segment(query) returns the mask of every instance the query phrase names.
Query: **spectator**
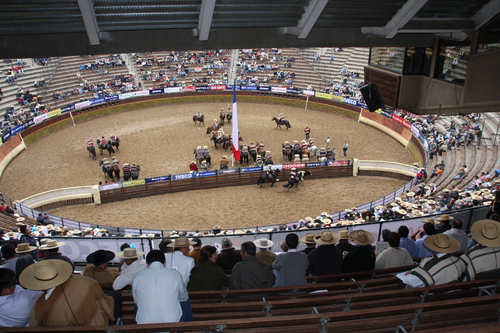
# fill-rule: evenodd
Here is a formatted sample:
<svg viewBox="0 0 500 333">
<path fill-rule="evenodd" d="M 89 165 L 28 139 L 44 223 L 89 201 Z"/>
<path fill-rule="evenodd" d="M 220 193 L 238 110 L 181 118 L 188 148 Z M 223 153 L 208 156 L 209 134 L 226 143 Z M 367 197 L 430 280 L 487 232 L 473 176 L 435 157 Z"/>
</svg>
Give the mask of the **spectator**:
<svg viewBox="0 0 500 333">
<path fill-rule="evenodd" d="M 275 277 L 268 265 L 256 258 L 256 245 L 252 242 L 244 242 L 241 246 L 241 255 L 243 260 L 234 266 L 230 280 L 230 289 L 243 289 L 264 288 L 268 288 L 273 286 L 275 282 Z"/>
<path fill-rule="evenodd" d="M 276 278 L 276 286 L 278 287 L 299 286 L 307 284 L 306 273 L 309 266 L 308 255 L 302 252 L 298 252 L 297 249 L 299 242 L 299 237 L 295 234 L 292 233 L 287 235 L 285 239 L 288 251 L 278 255 L 276 259 L 272 264 L 273 269 L 275 270 Z"/>
<path fill-rule="evenodd" d="M 69 263 L 63 260 L 46 260 L 30 266 L 24 270 L 19 279 L 20 284 L 27 289 L 45 291 L 45 294 L 39 297 L 31 311 L 29 322 L 29 327 L 106 325 L 115 320 L 113 309 L 115 301 L 113 297 L 105 296 L 96 280 L 78 275 L 72 276 L 73 268 Z"/>
<path fill-rule="evenodd" d="M 301 251 L 308 255 L 310 253 L 316 248 L 315 235 L 314 233 L 308 233 L 305 235 L 300 237 L 299 240 L 306 245 L 306 248 Z"/>
<path fill-rule="evenodd" d="M 229 271 L 233 269 L 234 265 L 242 260 L 241 254 L 240 250 L 235 249 L 230 239 L 226 237 L 222 239 L 221 244 L 222 248 L 221 252 L 217 255 L 216 264 L 226 271 Z"/>
<path fill-rule="evenodd" d="M 394 232 L 390 232 L 388 236 L 387 236 L 389 247 L 377 256 L 375 264 L 375 269 L 380 269 L 411 265 L 414 263 L 410 255 L 406 249 L 399 247 L 401 237 L 399 233 Z"/>
<path fill-rule="evenodd" d="M 451 229 L 450 220 L 451 222 L 454 218 L 455 217 L 445 214 L 444 214 L 439 217 L 435 220 L 440 222 L 440 225 L 436 228 L 436 232 L 441 233 L 442 233 Z"/>
<path fill-rule="evenodd" d="M 173 252 L 165 253 L 166 263 L 166 267 L 175 269 L 180 272 L 183 278 L 186 287 L 189 281 L 190 273 L 194 266 L 194 259 L 188 256 L 189 252 L 189 246 L 195 245 L 195 242 L 190 241 L 185 237 L 179 237 L 175 239 L 175 242 L 168 244 L 166 247 L 173 248 Z"/>
<path fill-rule="evenodd" d="M 133 281 L 133 294 L 134 300 L 137 306 L 136 320 L 137 324 L 177 322 L 181 321 L 182 315 L 183 314 L 180 302 L 187 301 L 189 297 L 181 274 L 177 270 L 165 267 L 165 254 L 159 250 L 151 250 L 146 257 L 146 268 L 137 273 Z"/>
<path fill-rule="evenodd" d="M 418 258 L 417 256 L 417 252 L 415 244 L 415 240 L 408 238 L 409 232 L 409 231 L 408 227 L 404 226 L 400 226 L 398 230 L 398 232 L 401 236 L 400 241 L 400 247 L 406 249 L 412 258 Z"/>
<path fill-rule="evenodd" d="M 349 234 L 348 230 L 343 230 L 339 231 L 339 236 L 340 238 L 338 243 L 336 246 L 341 252 L 344 256 L 349 252 L 355 249 L 355 246 L 349 243 Z"/>
<path fill-rule="evenodd" d="M 30 253 L 38 248 L 34 246 L 31 246 L 27 243 L 19 243 L 16 248 L 14 244 L 10 243 L 7 243 L 2 246 L 1 251 L 3 257 L 6 261 L 4 265 L 0 266 L 0 268 L 5 268 L 10 269 L 15 272 L 16 278 L 17 279 L 23 270 L 27 267 L 35 263 L 35 261 Z"/>
<path fill-rule="evenodd" d="M 466 252 L 468 244 L 469 240 L 467 235 L 462 229 L 462 221 L 458 219 L 457 219 L 452 222 L 451 229 L 444 232 L 443 233 L 453 238 L 458 241 L 460 245 L 460 249 L 457 251 L 461 253 Z"/>
<path fill-rule="evenodd" d="M 200 251 L 200 263 L 192 270 L 189 282 L 187 288 L 188 291 L 200 291 L 219 290 L 229 287 L 230 280 L 229 278 L 220 267 L 215 264 L 217 257 L 217 251 L 215 247 L 211 245 L 204 245 Z"/>
<path fill-rule="evenodd" d="M 125 248 L 123 251 L 116 253 L 116 257 L 124 259 L 125 264 L 122 266 L 122 270 L 119 276 L 114 280 L 113 285 L 113 290 L 120 290 L 124 288 L 128 285 L 131 285 L 133 281 L 136 274 L 146 268 L 146 262 L 142 259 L 138 259 L 145 253 L 134 248 Z"/>
<path fill-rule="evenodd" d="M 0 268 L 0 327 L 24 327 L 28 326 L 30 312 L 36 301 L 43 293 L 42 291 L 26 290 L 17 284 L 15 274 L 12 270 L 5 268 Z"/>
<path fill-rule="evenodd" d="M 371 233 L 364 230 L 354 230 L 349 235 L 349 239 L 352 243 L 356 244 L 356 248 L 348 253 L 345 257 L 342 263 L 342 270 L 344 273 L 365 271 L 369 271 L 374 269 L 376 259 L 375 254 L 371 245 L 374 241 L 374 237 Z"/>
<path fill-rule="evenodd" d="M 112 285 L 114 281 L 119 275 L 118 271 L 108 268 L 107 267 L 109 262 L 115 258 L 115 254 L 113 252 L 105 250 L 97 250 L 87 256 L 86 260 L 89 264 L 85 266 L 84 270 L 83 275 L 94 279 L 98 281 L 101 286 L 105 286 Z"/>
<path fill-rule="evenodd" d="M 269 250 L 273 245 L 274 243 L 271 241 L 265 238 L 261 238 L 256 240 L 255 239 L 254 243 L 258 249 L 257 253 L 256 254 L 256 258 L 262 261 L 267 264 L 270 268 L 272 267 L 272 263 L 274 262 L 276 258 L 276 254 L 273 252 Z"/>
<path fill-rule="evenodd" d="M 432 252 L 427 249 L 424 245 L 424 240 L 428 237 L 435 234 L 436 232 L 435 227 L 433 222 L 430 222 L 431 220 L 434 221 L 434 219 L 432 218 L 428 218 L 422 221 L 429 221 L 429 222 L 425 222 L 423 226 L 423 236 L 420 232 L 416 237 L 416 239 L 419 235 L 421 237 L 415 241 L 415 245 L 417 252 L 417 258 L 429 257 L 432 256 Z"/>
<path fill-rule="evenodd" d="M 31 235 L 31 231 L 29 227 L 26 225 L 22 225 L 19 230 L 21 235 L 19 239 L 21 243 L 27 243 L 31 246 L 35 246 L 36 248 L 37 244 L 36 239 Z M 31 252 L 31 254 L 36 262 L 37 260 L 38 262 L 38 254 L 36 250 L 36 249 Z"/>
<path fill-rule="evenodd" d="M 339 249 L 335 245 L 339 237 L 338 234 L 328 231 L 324 231 L 315 237 L 315 242 L 320 245 L 308 255 L 309 265 L 309 274 L 317 276 L 341 273 L 342 271 L 341 267 L 342 263 L 342 255 Z"/>
<path fill-rule="evenodd" d="M 196 244 L 194 244 L 192 245 L 193 249 L 191 252 L 189 252 L 188 256 L 194 259 L 195 266 L 196 265 L 198 265 L 200 261 L 200 253 L 202 245 L 200 238 L 196 237 L 191 240 Z"/>
<path fill-rule="evenodd" d="M 377 255 L 381 253 L 386 249 L 389 248 L 388 237 L 391 231 L 387 229 L 383 229 L 381 233 L 382 237 L 382 241 L 378 241 L 376 244 L 376 253 Z"/>
<path fill-rule="evenodd" d="M 58 241 L 52 239 L 48 239 L 44 245 L 40 246 L 40 251 L 43 251 L 44 255 L 44 256 L 43 260 L 52 259 L 64 260 L 71 264 L 73 268 L 75 270 L 75 266 L 71 259 L 66 256 L 64 256 L 60 253 L 59 252 L 59 247 L 60 247 L 66 244 L 65 242 L 56 242 Z"/>
</svg>

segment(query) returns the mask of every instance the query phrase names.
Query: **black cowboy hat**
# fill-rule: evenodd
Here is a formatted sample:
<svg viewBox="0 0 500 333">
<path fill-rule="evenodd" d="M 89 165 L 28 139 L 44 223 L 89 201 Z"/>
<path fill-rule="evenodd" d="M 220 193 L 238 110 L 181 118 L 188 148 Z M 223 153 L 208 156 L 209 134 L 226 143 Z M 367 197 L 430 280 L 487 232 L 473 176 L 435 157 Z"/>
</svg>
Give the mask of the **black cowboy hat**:
<svg viewBox="0 0 500 333">
<path fill-rule="evenodd" d="M 87 262 L 96 265 L 94 266 L 98 266 L 104 263 L 106 263 L 114 259 L 116 255 L 112 252 L 107 250 L 98 250 L 88 255 L 86 259 Z"/>
</svg>

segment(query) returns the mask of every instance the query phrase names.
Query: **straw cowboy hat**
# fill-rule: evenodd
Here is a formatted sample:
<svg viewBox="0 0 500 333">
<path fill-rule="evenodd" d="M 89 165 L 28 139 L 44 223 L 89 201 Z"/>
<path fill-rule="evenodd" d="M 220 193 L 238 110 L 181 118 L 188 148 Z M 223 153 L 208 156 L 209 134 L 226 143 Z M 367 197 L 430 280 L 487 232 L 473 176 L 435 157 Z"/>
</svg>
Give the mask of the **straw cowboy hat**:
<svg viewBox="0 0 500 333">
<path fill-rule="evenodd" d="M 492 220 L 484 219 L 486 220 L 480 220 L 476 222 L 472 225 L 471 232 L 474 239 L 481 244 L 486 246 L 495 247 L 500 247 L 500 223 L 496 221 Z"/>
<path fill-rule="evenodd" d="M 17 220 L 16 221 L 20 222 L 25 221 L 25 218 L 23 217 L 19 217 L 15 219 Z"/>
<path fill-rule="evenodd" d="M 319 244 L 327 245 L 331 245 L 337 243 L 339 239 L 339 235 L 338 234 L 331 231 L 324 231 L 315 236 L 315 242 Z"/>
<path fill-rule="evenodd" d="M 24 288 L 34 290 L 46 290 L 57 286 L 65 282 L 71 277 L 73 270 L 72 265 L 64 260 L 53 259 L 51 260 L 44 260 L 31 265 L 24 269 L 19 278 L 19 282 Z"/>
<path fill-rule="evenodd" d="M 407 197 L 411 197 L 415 196 L 415 193 L 413 192 L 409 192 L 405 195 L 407 195 Z"/>
<path fill-rule="evenodd" d="M 330 219 L 326 218 L 322 219 L 321 218 L 321 222 L 326 225 L 330 225 L 332 222 Z"/>
<path fill-rule="evenodd" d="M 16 238 L 18 234 L 19 233 L 13 232 L 9 232 L 4 235 L 7 237 L 12 238 Z"/>
<path fill-rule="evenodd" d="M 124 259 L 132 259 L 141 257 L 144 253 L 143 251 L 140 251 L 134 248 L 127 248 L 120 252 L 118 252 L 116 253 L 116 257 Z"/>
<path fill-rule="evenodd" d="M 342 230 L 338 233 L 340 238 L 341 239 L 348 239 L 349 237 L 349 231 L 347 230 Z"/>
<path fill-rule="evenodd" d="M 46 250 L 58 248 L 66 244 L 64 243 L 66 242 L 58 242 L 55 240 L 54 240 L 50 239 L 52 240 L 47 240 L 45 245 L 40 246 L 40 250 Z"/>
<path fill-rule="evenodd" d="M 399 209 L 398 212 L 400 215 L 407 215 L 407 211 L 403 209 Z"/>
<path fill-rule="evenodd" d="M 259 239 L 253 241 L 255 242 L 253 242 L 257 248 L 268 248 L 272 247 L 274 243 L 266 238 L 261 238 Z"/>
<path fill-rule="evenodd" d="M 180 237 L 175 239 L 175 242 L 168 244 L 167 247 L 185 247 L 196 244 L 196 242 L 189 241 L 189 239 L 185 237 Z"/>
<path fill-rule="evenodd" d="M 454 219 L 454 217 L 446 214 L 444 214 L 439 217 L 435 219 L 438 221 L 450 221 Z"/>
<path fill-rule="evenodd" d="M 90 263 L 96 266 L 98 266 L 104 263 L 107 263 L 115 258 L 115 254 L 113 252 L 106 250 L 98 250 L 86 256 L 86 262 Z"/>
<path fill-rule="evenodd" d="M 352 231 L 349 235 L 349 240 L 353 243 L 361 246 L 368 245 L 374 242 L 374 237 L 371 233 L 364 230 L 354 230 L 356 231 Z"/>
<path fill-rule="evenodd" d="M 434 205 L 437 203 L 433 200 L 429 200 L 426 202 L 430 205 Z"/>
<path fill-rule="evenodd" d="M 428 237 L 424 239 L 424 245 L 429 249 L 435 252 L 442 253 L 454 253 L 460 249 L 460 243 L 456 240 L 444 234 L 436 234 Z"/>
<path fill-rule="evenodd" d="M 24 253 L 33 251 L 37 249 L 37 247 L 35 246 L 31 246 L 27 243 L 20 243 L 17 245 L 16 252 L 19 253 Z"/>
<path fill-rule="evenodd" d="M 429 223 L 436 224 L 436 222 L 434 218 L 429 217 L 423 220 L 420 221 L 423 223 Z"/>
<path fill-rule="evenodd" d="M 307 234 L 300 237 L 299 238 L 300 242 L 307 244 L 316 244 L 315 239 L 316 234 L 312 233 L 307 233 Z"/>
</svg>

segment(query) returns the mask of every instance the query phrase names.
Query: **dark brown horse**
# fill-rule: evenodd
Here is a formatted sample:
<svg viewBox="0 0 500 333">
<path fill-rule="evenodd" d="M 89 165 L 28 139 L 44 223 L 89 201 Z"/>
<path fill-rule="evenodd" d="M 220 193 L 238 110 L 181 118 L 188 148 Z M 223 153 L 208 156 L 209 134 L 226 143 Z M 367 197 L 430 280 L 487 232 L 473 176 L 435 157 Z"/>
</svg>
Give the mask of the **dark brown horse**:
<svg viewBox="0 0 500 333">
<path fill-rule="evenodd" d="M 200 116 L 196 115 L 193 116 L 193 121 L 196 126 L 197 122 L 199 125 L 203 124 L 204 126 L 204 116 L 202 113 Z"/>
<path fill-rule="evenodd" d="M 282 125 L 286 126 L 287 131 L 290 127 L 291 129 L 291 125 L 289 121 L 284 119 L 280 120 L 278 120 L 275 116 L 274 118 L 273 116 L 272 121 L 275 121 L 277 126 L 276 127 L 277 130 L 279 126 L 280 130 Z"/>
<path fill-rule="evenodd" d="M 94 159 L 96 158 L 96 150 L 94 145 L 90 146 L 87 146 L 87 149 L 89 153 L 89 157 L 93 157 L 91 158 Z"/>
</svg>

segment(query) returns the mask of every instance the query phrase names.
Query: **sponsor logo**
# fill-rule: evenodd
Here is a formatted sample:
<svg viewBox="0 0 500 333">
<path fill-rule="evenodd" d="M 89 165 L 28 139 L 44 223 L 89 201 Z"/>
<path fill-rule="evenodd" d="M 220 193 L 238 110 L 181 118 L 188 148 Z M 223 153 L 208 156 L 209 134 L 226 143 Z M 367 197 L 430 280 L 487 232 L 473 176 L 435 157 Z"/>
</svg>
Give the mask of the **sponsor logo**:
<svg viewBox="0 0 500 333">
<path fill-rule="evenodd" d="M 283 164 L 283 169 L 299 168 L 303 168 L 306 167 L 306 163 L 295 163 L 293 164 Z"/>
<path fill-rule="evenodd" d="M 179 87 L 174 87 L 172 88 L 165 88 L 164 91 L 166 93 L 171 93 L 180 92 L 181 90 L 181 88 Z"/>
<path fill-rule="evenodd" d="M 164 93 L 164 89 L 150 89 L 149 92 L 151 94 L 155 94 Z"/>
<path fill-rule="evenodd" d="M 72 105 L 70 105 L 66 106 L 61 109 L 61 112 L 67 112 L 75 109 L 75 107 L 73 103 Z"/>
<path fill-rule="evenodd" d="M 173 180 L 190 179 L 194 178 L 195 177 L 194 173 L 186 173 L 188 174 L 183 174 L 173 175 L 172 178 Z"/>
<path fill-rule="evenodd" d="M 233 174 L 237 172 L 237 169 L 222 169 L 224 170 L 219 170 L 219 174 Z"/>
<path fill-rule="evenodd" d="M 355 100 L 350 99 L 346 98 L 344 98 L 344 103 L 350 104 L 355 106 L 357 105 L 357 101 Z"/>
<path fill-rule="evenodd" d="M 200 172 L 196 174 L 196 177 L 201 177 L 214 176 L 216 175 L 216 171 L 210 171 L 206 172 Z"/>
<path fill-rule="evenodd" d="M 316 92 L 315 95 L 315 97 L 328 99 L 332 99 L 332 96 L 334 95 L 318 92 Z"/>
<path fill-rule="evenodd" d="M 197 86 L 195 87 L 196 91 L 205 90 L 210 90 L 210 86 Z"/>
<path fill-rule="evenodd" d="M 196 87 L 194 86 L 189 86 L 187 87 L 183 87 L 182 86 L 181 91 L 196 91 Z"/>
<path fill-rule="evenodd" d="M 100 191 L 115 189 L 121 188 L 122 187 L 122 183 L 110 183 L 112 184 L 108 184 L 102 185 L 100 187 Z"/>
<path fill-rule="evenodd" d="M 123 187 L 128 187 L 132 186 L 141 185 L 146 183 L 145 179 L 139 179 L 141 180 L 124 181 L 123 183 Z"/>
<path fill-rule="evenodd" d="M 313 162 L 309 163 L 306 163 L 306 167 L 316 167 L 325 166 L 325 162 Z"/>
<path fill-rule="evenodd" d="M 161 177 L 146 178 L 146 183 L 152 183 L 166 181 L 170 180 L 172 178 L 169 176 L 159 176 Z"/>
<path fill-rule="evenodd" d="M 332 161 L 327 164 L 330 166 L 344 166 L 349 165 L 349 161 L 345 160 L 346 161 Z"/>
<path fill-rule="evenodd" d="M 271 87 L 263 86 L 259 86 L 258 89 L 260 91 L 271 91 Z"/>
<path fill-rule="evenodd" d="M 271 91 L 274 92 L 279 92 L 286 93 L 286 91 L 287 89 L 283 87 L 271 87 Z"/>
<path fill-rule="evenodd" d="M 224 85 L 212 85 L 211 87 L 210 85 L 210 90 L 225 90 L 226 88 L 226 86 Z"/>
<path fill-rule="evenodd" d="M 262 168 L 260 167 L 250 167 L 248 168 L 241 168 L 241 172 L 251 172 L 262 171 Z"/>
<path fill-rule="evenodd" d="M 99 99 L 94 99 L 90 101 L 90 105 L 98 104 L 100 103 L 104 103 L 105 101 L 105 99 L 103 98 L 97 98 Z"/>
<path fill-rule="evenodd" d="M 241 90 L 250 90 L 255 91 L 259 88 L 256 86 L 241 86 Z"/>
<path fill-rule="evenodd" d="M 305 90 L 301 93 L 304 95 L 309 96 L 314 96 L 315 94 L 315 92 L 311 90 Z"/>
</svg>

